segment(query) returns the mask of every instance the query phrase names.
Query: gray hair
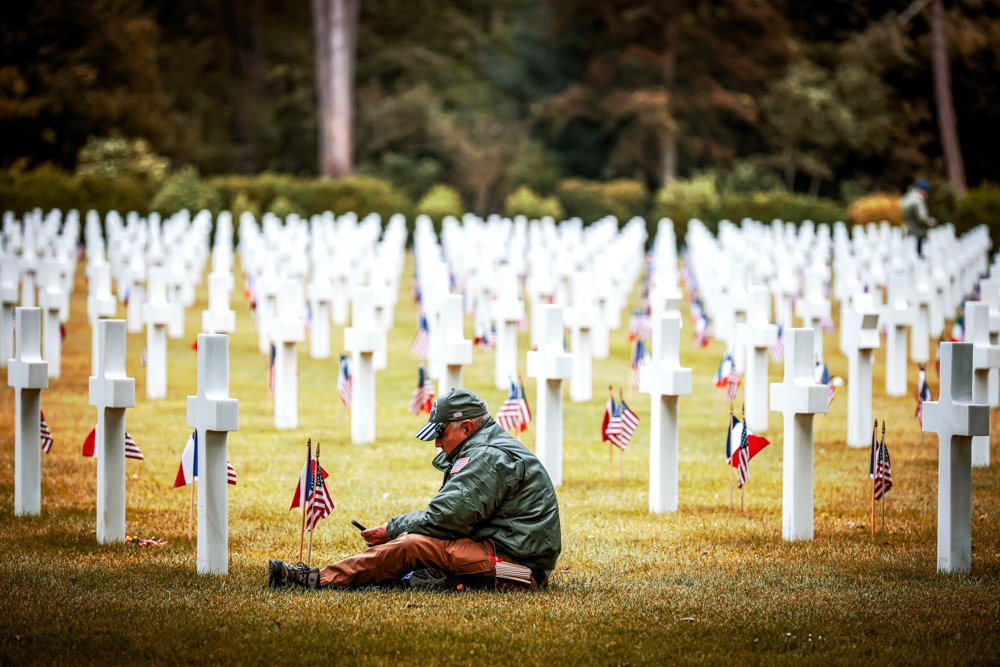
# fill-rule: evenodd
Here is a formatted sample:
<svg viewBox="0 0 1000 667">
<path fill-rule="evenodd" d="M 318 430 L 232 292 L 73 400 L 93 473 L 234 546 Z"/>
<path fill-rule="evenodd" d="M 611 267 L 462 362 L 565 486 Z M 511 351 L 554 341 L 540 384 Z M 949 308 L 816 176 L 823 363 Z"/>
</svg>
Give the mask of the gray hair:
<svg viewBox="0 0 1000 667">
<path fill-rule="evenodd" d="M 471 418 L 475 426 L 476 431 L 483 426 L 487 422 L 490 417 L 489 413 L 486 413 L 477 417 Z"/>
</svg>

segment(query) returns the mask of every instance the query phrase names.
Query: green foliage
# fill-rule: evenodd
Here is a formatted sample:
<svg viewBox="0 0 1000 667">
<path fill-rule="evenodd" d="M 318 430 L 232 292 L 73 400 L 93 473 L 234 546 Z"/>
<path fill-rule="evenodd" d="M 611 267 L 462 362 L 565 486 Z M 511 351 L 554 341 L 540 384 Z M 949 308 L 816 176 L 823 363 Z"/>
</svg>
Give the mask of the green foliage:
<svg viewBox="0 0 1000 667">
<path fill-rule="evenodd" d="M 388 153 L 382 157 L 381 165 L 376 169 L 372 170 L 373 174 L 397 186 L 411 200 L 417 200 L 435 184 L 440 181 L 443 169 L 439 160 L 430 157 L 414 158 L 396 153 Z"/>
<path fill-rule="evenodd" d="M 301 214 L 301 209 L 290 199 L 284 195 L 279 195 L 272 200 L 268 207 L 268 212 L 273 214 L 283 219 L 292 214 Z"/>
<path fill-rule="evenodd" d="M 662 188 L 656 193 L 654 206 L 650 221 L 654 223 L 662 218 L 667 217 L 673 220 L 678 238 L 683 238 L 689 220 L 697 218 L 707 225 L 713 224 L 721 204 L 721 197 L 714 177 L 708 174 L 702 174 L 689 179 L 674 179 L 666 188 Z"/>
<path fill-rule="evenodd" d="M 447 185 L 439 184 L 432 187 L 420 200 L 416 205 L 415 210 L 416 214 L 423 214 L 428 216 L 438 224 L 444 217 L 449 215 L 457 217 L 461 216 L 465 211 L 461 196 L 457 190 Z"/>
<path fill-rule="evenodd" d="M 902 225 L 902 219 L 899 196 L 885 193 L 874 193 L 854 200 L 849 207 L 849 218 L 855 224 L 865 224 L 871 222 L 878 223 L 886 220 L 895 225 Z"/>
<path fill-rule="evenodd" d="M 643 184 L 633 180 L 619 179 L 605 182 L 591 181 L 580 179 L 564 179 L 557 184 L 557 195 L 565 210 L 567 215 L 581 218 L 587 224 L 608 215 L 613 215 L 622 223 L 633 217 L 646 215 L 648 194 Z"/>
<path fill-rule="evenodd" d="M 216 213 L 221 210 L 224 204 L 222 197 L 216 189 L 208 182 L 200 180 L 196 168 L 187 166 L 167 178 L 150 203 L 150 209 L 164 215 L 170 215 L 185 208 L 193 213 L 204 209 Z"/>
<path fill-rule="evenodd" d="M 564 208 L 556 197 L 541 197 L 528 186 L 521 186 L 507 196 L 504 205 L 504 214 L 509 217 L 523 215 L 530 219 L 540 219 L 546 216 L 552 217 L 556 221 L 562 220 L 565 216 Z"/>
<path fill-rule="evenodd" d="M 989 228 L 995 249 L 1000 238 L 1000 186 L 993 183 L 986 183 L 976 188 L 969 190 L 963 198 L 959 200 L 954 220 L 957 232 L 962 233 L 980 224 L 985 224 Z"/>
<path fill-rule="evenodd" d="M 297 203 L 303 215 L 309 216 L 328 211 L 338 214 L 353 212 L 361 216 L 374 212 L 379 214 L 385 219 L 395 213 L 407 214 L 412 206 L 406 195 L 400 192 L 387 182 L 371 177 L 354 176 L 340 179 L 320 179 L 298 180 L 290 182 L 288 197 Z"/>
<path fill-rule="evenodd" d="M 94 175 L 77 175 L 74 179 L 78 207 L 82 210 L 95 210 L 102 214 L 112 210 L 123 212 L 135 211 L 142 214 L 148 212 L 151 188 L 145 181 L 126 176 L 111 178 Z"/>
<path fill-rule="evenodd" d="M 811 220 L 816 223 L 830 223 L 847 220 L 847 212 L 841 204 L 833 200 L 807 195 L 791 193 L 781 190 L 776 190 L 751 194 L 732 194 L 724 196 L 718 211 L 718 219 L 729 219 L 735 222 L 747 217 L 767 223 L 774 219 L 797 223 L 807 220 Z"/>
<path fill-rule="evenodd" d="M 169 170 L 169 160 L 155 153 L 147 141 L 140 139 L 127 140 L 119 137 L 98 138 L 90 137 L 78 154 L 76 170 L 77 175 L 94 175 L 109 179 L 125 177 L 151 184 L 160 184 Z"/>
<path fill-rule="evenodd" d="M 14 167 L 0 172 L 0 210 L 10 210 L 20 214 L 38 207 L 44 210 L 56 208 L 65 211 L 76 209 L 83 211 L 92 209 L 104 214 L 109 210 L 146 212 L 149 195 L 144 184 L 130 177 L 107 178 L 93 174 L 72 175 L 51 165 L 44 165 L 35 169 L 25 170 Z"/>
<path fill-rule="evenodd" d="M 234 222 L 238 223 L 243 213 L 248 212 L 254 216 L 254 218 L 259 220 L 261 213 L 260 205 L 252 200 L 245 191 L 240 191 L 232 201 L 232 202 L 227 208 L 231 211 Z"/>
</svg>

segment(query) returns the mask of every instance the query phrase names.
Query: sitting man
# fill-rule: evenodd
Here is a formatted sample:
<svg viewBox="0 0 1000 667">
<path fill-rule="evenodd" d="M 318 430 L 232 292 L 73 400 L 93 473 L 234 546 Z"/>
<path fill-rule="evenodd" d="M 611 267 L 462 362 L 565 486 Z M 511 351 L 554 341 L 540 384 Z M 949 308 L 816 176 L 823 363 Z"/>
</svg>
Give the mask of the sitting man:
<svg viewBox="0 0 1000 667">
<path fill-rule="evenodd" d="M 269 583 L 273 588 L 291 583 L 310 588 L 344 588 L 403 581 L 413 584 L 446 577 L 457 584 L 484 587 L 544 587 L 561 551 L 561 530 L 556 496 L 548 474 L 539 460 L 525 447 L 501 428 L 488 413 L 485 402 L 467 389 L 455 388 L 435 401 L 428 421 L 415 436 L 422 440 L 433 441 L 442 450 L 433 461 L 434 467 L 445 474 L 442 485 L 426 509 L 393 517 L 385 524 L 362 531 L 368 550 L 320 569 L 273 560 L 269 562 Z"/>
</svg>

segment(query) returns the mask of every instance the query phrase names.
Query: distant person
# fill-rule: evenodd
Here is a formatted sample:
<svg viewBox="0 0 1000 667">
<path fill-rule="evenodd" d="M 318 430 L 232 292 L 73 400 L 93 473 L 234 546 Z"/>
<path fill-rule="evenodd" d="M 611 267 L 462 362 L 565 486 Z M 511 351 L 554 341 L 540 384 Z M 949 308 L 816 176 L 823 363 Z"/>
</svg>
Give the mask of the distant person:
<svg viewBox="0 0 1000 667">
<path fill-rule="evenodd" d="M 928 229 L 936 224 L 936 220 L 929 215 L 927 200 L 930 188 L 926 180 L 917 180 L 909 189 L 901 200 L 901 208 L 902 218 L 907 228 L 908 234 L 917 239 L 917 245 L 918 255 L 923 256 L 922 248 L 927 236 Z"/>
<path fill-rule="evenodd" d="M 561 530 L 556 495 L 546 470 L 532 452 L 502 429 L 489 414 L 485 402 L 468 389 L 455 388 L 435 401 L 426 424 L 415 435 L 423 441 L 434 441 L 441 450 L 432 463 L 444 476 L 441 487 L 426 509 L 397 516 L 382 525 L 366 529 L 361 534 L 369 549 L 321 569 L 274 560 L 269 561 L 269 586 L 276 587 L 293 584 L 309 588 L 349 588 L 377 584 L 397 584 L 433 588 L 477 587 L 488 588 L 534 588 L 545 586 L 561 551 Z"/>
</svg>

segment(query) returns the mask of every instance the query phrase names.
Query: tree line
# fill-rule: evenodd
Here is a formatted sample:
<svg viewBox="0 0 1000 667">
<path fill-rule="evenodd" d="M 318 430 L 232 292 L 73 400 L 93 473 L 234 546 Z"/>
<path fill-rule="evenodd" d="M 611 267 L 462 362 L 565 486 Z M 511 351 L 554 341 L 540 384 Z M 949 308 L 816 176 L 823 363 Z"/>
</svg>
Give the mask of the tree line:
<svg viewBox="0 0 1000 667">
<path fill-rule="evenodd" d="M 280 0 L 10 0 L 0 6 L 0 164 L 11 169 L 50 163 L 72 170 L 91 137 L 141 138 L 174 166 L 193 165 L 204 175 L 276 172 L 302 176 L 360 174 L 381 177 L 417 198 L 437 184 L 450 183 L 477 212 L 499 210 L 505 197 L 521 185 L 547 196 L 566 178 L 597 180 L 632 179 L 654 191 L 674 180 L 710 175 L 727 188 L 745 191 L 777 189 L 849 200 L 864 192 L 902 190 L 916 175 L 949 182 L 958 190 L 999 176 L 1000 133 L 996 133 L 1000 7 L 984 0 L 895 2 L 836 0 L 823 3 L 747 0 L 653 2 L 649 0 L 313 0 L 309 3 Z"/>
</svg>

